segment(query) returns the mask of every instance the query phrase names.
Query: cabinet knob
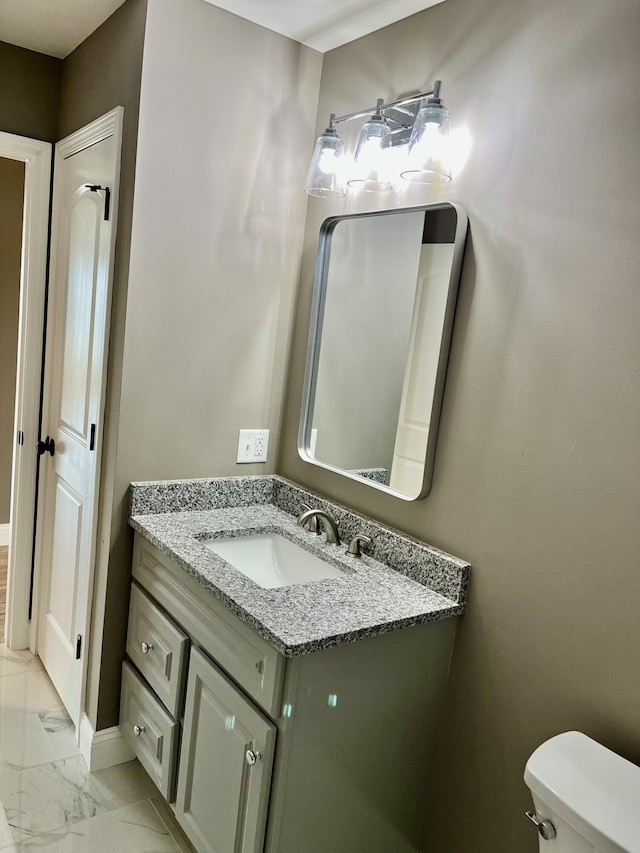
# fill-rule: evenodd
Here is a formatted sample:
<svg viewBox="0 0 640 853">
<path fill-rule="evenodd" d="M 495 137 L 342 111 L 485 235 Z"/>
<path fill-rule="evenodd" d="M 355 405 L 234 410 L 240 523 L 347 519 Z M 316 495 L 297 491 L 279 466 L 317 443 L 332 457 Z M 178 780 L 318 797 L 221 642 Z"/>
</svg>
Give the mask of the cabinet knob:
<svg viewBox="0 0 640 853">
<path fill-rule="evenodd" d="M 245 752 L 245 759 L 248 765 L 251 766 L 255 765 L 257 761 L 262 758 L 261 752 L 256 750 L 256 752 L 250 749 Z"/>
<path fill-rule="evenodd" d="M 145 726 L 143 725 L 134 725 L 133 728 L 133 732 L 135 737 L 139 737 L 145 730 Z"/>
<path fill-rule="evenodd" d="M 154 647 L 152 643 L 141 642 L 141 650 L 143 654 L 147 654 L 151 651 L 152 651 Z"/>
</svg>

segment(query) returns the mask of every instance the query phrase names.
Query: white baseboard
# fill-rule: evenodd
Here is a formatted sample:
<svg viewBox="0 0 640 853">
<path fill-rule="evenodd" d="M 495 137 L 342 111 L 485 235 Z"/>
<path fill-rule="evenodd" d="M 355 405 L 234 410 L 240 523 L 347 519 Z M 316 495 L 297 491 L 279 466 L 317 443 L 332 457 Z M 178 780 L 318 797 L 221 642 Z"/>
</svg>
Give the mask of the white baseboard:
<svg viewBox="0 0 640 853">
<path fill-rule="evenodd" d="M 10 524 L 0 524 L 0 547 L 9 545 L 10 535 Z"/>
<path fill-rule="evenodd" d="M 80 749 L 89 770 L 93 772 L 133 760 L 134 755 L 121 732 L 119 726 L 113 727 L 95 732 L 87 715 L 83 714 L 80 723 Z"/>
</svg>

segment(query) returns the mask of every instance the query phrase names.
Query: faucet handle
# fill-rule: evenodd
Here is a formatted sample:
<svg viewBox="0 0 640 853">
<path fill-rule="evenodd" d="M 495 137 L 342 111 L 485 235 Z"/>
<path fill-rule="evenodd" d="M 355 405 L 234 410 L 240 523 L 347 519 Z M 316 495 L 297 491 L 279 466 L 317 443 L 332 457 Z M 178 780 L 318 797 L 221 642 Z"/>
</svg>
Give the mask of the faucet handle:
<svg viewBox="0 0 640 853">
<path fill-rule="evenodd" d="M 365 535 L 361 534 L 356 534 L 350 541 L 346 554 L 355 557 L 359 558 L 362 556 L 360 544 L 371 545 L 372 543 L 372 539 Z"/>
<path fill-rule="evenodd" d="M 306 520 L 303 525 L 311 534 L 316 535 L 321 535 L 321 531 L 319 525 L 318 518 L 317 516 L 313 516 Z M 303 504 L 303 511 L 311 511 L 312 507 L 307 504 Z"/>
</svg>

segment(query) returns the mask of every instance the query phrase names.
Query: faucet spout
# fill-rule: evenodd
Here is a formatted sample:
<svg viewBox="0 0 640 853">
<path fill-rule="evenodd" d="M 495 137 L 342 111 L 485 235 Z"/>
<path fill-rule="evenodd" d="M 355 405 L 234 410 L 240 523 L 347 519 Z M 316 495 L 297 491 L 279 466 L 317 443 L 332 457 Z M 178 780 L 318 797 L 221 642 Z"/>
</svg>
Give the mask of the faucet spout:
<svg viewBox="0 0 640 853">
<path fill-rule="evenodd" d="M 304 526 L 311 518 L 316 518 L 320 524 L 326 536 L 326 543 L 332 545 L 340 545 L 341 542 L 337 525 L 333 518 L 323 510 L 319 509 L 308 509 L 300 515 L 297 521 L 297 525 Z"/>
</svg>

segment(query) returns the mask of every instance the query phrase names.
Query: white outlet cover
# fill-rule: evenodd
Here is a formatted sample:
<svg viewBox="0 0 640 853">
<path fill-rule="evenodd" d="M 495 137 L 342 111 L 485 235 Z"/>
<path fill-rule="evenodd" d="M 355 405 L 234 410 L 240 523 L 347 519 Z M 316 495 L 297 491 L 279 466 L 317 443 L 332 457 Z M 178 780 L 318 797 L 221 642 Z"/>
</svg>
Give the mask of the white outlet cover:
<svg viewBox="0 0 640 853">
<path fill-rule="evenodd" d="M 263 429 L 240 429 L 239 436 L 236 462 L 242 464 L 246 463 L 266 462 L 268 449 L 269 435 L 269 430 Z"/>
</svg>

